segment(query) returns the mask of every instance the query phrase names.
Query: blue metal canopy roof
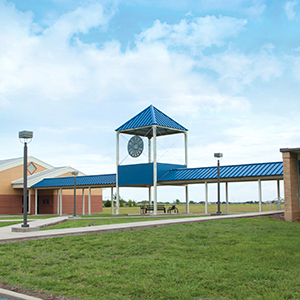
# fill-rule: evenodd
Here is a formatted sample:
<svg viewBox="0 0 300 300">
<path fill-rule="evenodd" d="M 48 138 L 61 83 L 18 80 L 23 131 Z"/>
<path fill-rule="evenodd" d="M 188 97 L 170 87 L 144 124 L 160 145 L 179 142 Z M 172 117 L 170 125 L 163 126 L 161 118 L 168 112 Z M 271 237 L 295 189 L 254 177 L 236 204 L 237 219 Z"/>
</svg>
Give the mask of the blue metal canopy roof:
<svg viewBox="0 0 300 300">
<path fill-rule="evenodd" d="M 76 179 L 76 185 L 79 186 L 115 186 L 116 184 L 116 174 L 108 174 L 104 175 L 99 175 L 81 176 L 77 176 Z M 69 187 L 74 186 L 74 177 L 59 177 L 57 178 L 48 178 L 44 179 L 33 186 L 31 187 L 34 188 L 39 188 L 60 187 Z"/>
<path fill-rule="evenodd" d="M 187 129 L 174 120 L 152 105 L 151 105 L 125 123 L 115 130 L 123 133 L 134 134 L 142 136 L 152 137 L 153 133 L 151 129 L 153 125 L 158 125 L 158 135 L 163 135 L 172 134 L 189 130 Z"/>
<path fill-rule="evenodd" d="M 248 181 L 260 179 L 282 179 L 283 175 L 283 162 L 270 162 L 268 163 L 259 163 L 238 165 L 222 166 L 220 168 L 220 176 L 223 181 L 233 181 L 237 182 L 242 181 Z M 159 184 L 181 184 L 202 183 L 206 181 L 211 182 L 216 182 L 217 178 L 217 167 L 203 167 L 199 168 L 183 168 L 170 170 L 158 179 Z M 104 175 L 100 175 L 80 176 L 76 177 L 76 185 L 79 187 L 86 187 L 90 186 L 99 187 L 103 187 L 107 186 L 112 187 L 116 186 L 116 174 L 108 174 Z M 70 187 L 74 187 L 74 177 L 61 177 L 57 178 L 47 178 L 32 186 L 32 188 L 49 188 Z"/>
<path fill-rule="evenodd" d="M 226 181 L 239 181 L 233 179 L 239 179 L 250 180 L 259 177 L 263 179 L 269 177 L 276 177 L 274 176 L 283 177 L 283 162 L 271 162 L 269 163 L 264 163 L 246 164 L 240 165 L 220 166 L 220 179 L 230 179 Z M 194 181 L 203 181 L 207 180 L 214 181 L 217 179 L 217 167 L 204 167 L 200 168 L 189 168 L 177 169 L 171 170 L 159 178 L 158 181 L 161 183 L 168 182 L 181 181 L 190 183 Z"/>
</svg>

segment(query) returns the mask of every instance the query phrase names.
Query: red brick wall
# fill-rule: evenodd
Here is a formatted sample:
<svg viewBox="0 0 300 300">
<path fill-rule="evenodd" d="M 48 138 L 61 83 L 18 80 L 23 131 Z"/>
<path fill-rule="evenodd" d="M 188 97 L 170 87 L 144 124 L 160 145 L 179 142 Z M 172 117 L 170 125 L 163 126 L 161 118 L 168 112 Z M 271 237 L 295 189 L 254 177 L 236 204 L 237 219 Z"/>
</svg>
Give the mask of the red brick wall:
<svg viewBox="0 0 300 300">
<path fill-rule="evenodd" d="M 39 190 L 38 193 L 39 209 L 38 214 L 57 214 L 57 194 L 55 190 Z M 63 214 L 73 214 L 74 210 L 74 195 L 70 194 L 65 194 L 63 190 L 62 200 L 62 204 Z M 91 213 L 102 213 L 102 195 L 91 195 Z M 82 195 L 78 194 L 76 196 L 76 214 L 82 214 L 83 200 Z M 35 214 L 35 196 L 32 190 L 31 195 L 31 214 Z M 88 194 L 85 194 L 85 214 L 88 214 Z"/>
<path fill-rule="evenodd" d="M 57 194 L 52 190 L 39 190 L 38 193 L 39 209 L 38 214 L 57 214 Z M 0 214 L 22 214 L 22 199 L 23 189 L 19 195 L 0 195 Z M 63 214 L 72 214 L 74 210 L 74 195 L 63 195 Z M 102 213 L 102 195 L 91 195 L 91 213 Z M 82 195 L 77 195 L 76 200 L 76 214 L 82 214 L 82 208 L 83 204 Z M 33 190 L 31 190 L 30 212 L 32 215 L 35 214 L 35 195 Z M 85 198 L 85 214 L 88 214 L 88 196 L 86 193 Z M 49 204 L 46 203 L 49 201 Z"/>
<path fill-rule="evenodd" d="M 74 195 L 63 195 L 63 204 L 62 206 L 63 214 L 73 213 L 74 211 Z M 91 213 L 102 213 L 102 195 L 92 195 L 91 198 Z M 82 214 L 83 200 L 83 199 L 82 195 L 76 195 L 76 214 Z M 85 195 L 85 214 L 89 213 L 88 212 L 88 195 Z"/>
<path fill-rule="evenodd" d="M 0 195 L 0 214 L 22 214 L 22 195 Z"/>
<path fill-rule="evenodd" d="M 53 205 L 54 203 L 53 194 L 48 194 L 44 195 L 40 195 L 39 198 L 39 214 L 51 214 L 58 213 L 56 212 L 58 211 L 54 212 Z"/>
</svg>

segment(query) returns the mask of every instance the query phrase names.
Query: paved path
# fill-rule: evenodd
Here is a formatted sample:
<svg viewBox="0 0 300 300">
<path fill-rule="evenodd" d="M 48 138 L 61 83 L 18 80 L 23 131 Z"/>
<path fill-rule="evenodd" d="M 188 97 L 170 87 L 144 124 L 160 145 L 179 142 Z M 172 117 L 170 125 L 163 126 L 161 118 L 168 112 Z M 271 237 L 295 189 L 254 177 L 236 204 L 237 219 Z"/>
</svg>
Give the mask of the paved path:
<svg viewBox="0 0 300 300">
<path fill-rule="evenodd" d="M 284 210 L 279 210 L 277 211 L 272 211 L 257 213 L 234 214 L 213 216 L 181 218 L 173 219 L 150 220 L 139 222 L 125 223 L 105 225 L 73 228 L 40 231 L 26 232 L 12 232 L 11 229 L 16 226 L 21 227 L 21 224 L 4 227 L 0 228 L 0 243 L 9 243 L 25 241 L 27 240 L 42 239 L 57 237 L 77 235 L 81 235 L 112 232 L 136 230 L 147 228 L 169 225 L 197 222 L 208 221 L 219 219 L 225 219 L 244 218 L 265 216 L 284 213 Z M 69 218 L 66 215 L 65 217 L 61 217 L 46 219 L 41 219 L 30 222 L 30 227 L 38 227 L 61 222 Z"/>
<path fill-rule="evenodd" d="M 4 289 L 0 288 L 0 300 L 42 300 L 42 299 L 26 295 L 19 293 Z"/>
</svg>

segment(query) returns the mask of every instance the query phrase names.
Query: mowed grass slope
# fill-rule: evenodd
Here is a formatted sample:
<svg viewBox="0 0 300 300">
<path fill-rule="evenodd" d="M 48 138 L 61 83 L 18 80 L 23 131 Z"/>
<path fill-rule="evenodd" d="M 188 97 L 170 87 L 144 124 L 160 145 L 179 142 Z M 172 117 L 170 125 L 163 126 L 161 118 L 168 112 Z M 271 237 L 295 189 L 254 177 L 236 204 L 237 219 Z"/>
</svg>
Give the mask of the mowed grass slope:
<svg viewBox="0 0 300 300">
<path fill-rule="evenodd" d="M 4 245 L 0 245 L 0 282 L 32 291 L 43 291 L 48 294 L 61 295 L 78 299 L 282 299 L 300 299 L 300 224 L 275 220 L 271 218 L 262 218 L 223 220 L 180 225 L 167 226 L 135 231 L 71 237 L 57 238 Z"/>
</svg>

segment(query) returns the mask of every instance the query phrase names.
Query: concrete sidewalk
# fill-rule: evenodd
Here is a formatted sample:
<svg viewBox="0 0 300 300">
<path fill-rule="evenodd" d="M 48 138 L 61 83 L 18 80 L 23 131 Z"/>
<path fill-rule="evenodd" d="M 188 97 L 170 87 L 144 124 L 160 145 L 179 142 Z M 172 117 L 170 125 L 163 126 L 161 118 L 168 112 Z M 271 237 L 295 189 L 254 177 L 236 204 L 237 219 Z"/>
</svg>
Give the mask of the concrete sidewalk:
<svg viewBox="0 0 300 300">
<path fill-rule="evenodd" d="M 2 299 L 5 300 L 43 300 L 40 298 L 38 298 L 26 295 L 19 293 L 4 289 L 0 288 L 0 300 Z"/>
<path fill-rule="evenodd" d="M 28 220 L 29 228 L 33 229 L 34 231 L 38 231 L 40 227 L 41 228 L 46 226 L 53 225 L 60 223 L 68 219 L 68 216 L 61 216 L 63 217 L 58 217 L 43 219 L 34 219 Z M 16 224 L 8 226 L 2 227 L 0 227 L 0 239 L 1 241 L 1 237 L 13 232 L 11 231 L 14 229 L 22 229 L 21 225 L 23 224 L 23 220 L 19 220 L 17 219 L 15 220 L 1 220 L 1 222 L 11 222 L 20 221 L 20 224 Z"/>
<path fill-rule="evenodd" d="M 175 219 L 150 220 L 139 222 L 125 223 L 105 225 L 85 227 L 61 229 L 26 232 L 11 232 L 12 227 L 16 227 L 18 225 L 14 225 L 0 228 L 0 244 L 39 239 L 77 235 L 96 234 L 113 232 L 137 230 L 154 227 L 170 225 L 190 223 L 224 219 L 246 218 L 267 216 L 271 215 L 284 213 L 284 210 L 279 210 L 277 211 L 272 211 L 264 212 L 223 215 L 200 217 L 194 217 Z M 30 222 L 30 226 L 45 226 L 51 224 L 58 223 L 69 218 L 67 217 L 60 217 L 41 220 L 37 220 Z M 21 227 L 20 223 L 17 227 Z"/>
</svg>

